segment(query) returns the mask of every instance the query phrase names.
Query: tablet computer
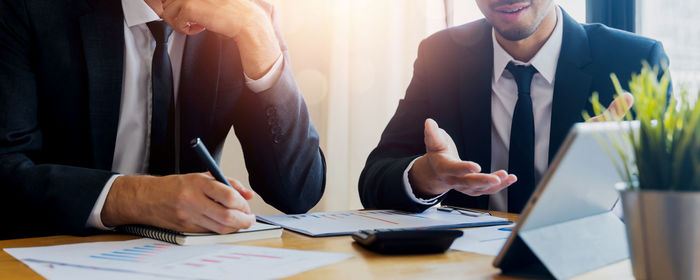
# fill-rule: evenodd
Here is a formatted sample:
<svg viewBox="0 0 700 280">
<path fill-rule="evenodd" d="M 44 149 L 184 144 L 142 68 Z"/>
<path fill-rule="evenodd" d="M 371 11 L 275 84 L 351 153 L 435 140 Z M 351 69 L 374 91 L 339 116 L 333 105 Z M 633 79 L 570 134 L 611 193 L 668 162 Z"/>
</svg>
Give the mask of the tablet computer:
<svg viewBox="0 0 700 280">
<path fill-rule="evenodd" d="M 623 141 L 623 129 L 632 132 L 637 130 L 638 123 L 630 122 L 608 122 L 604 123 L 579 123 L 575 124 L 522 212 L 512 233 L 492 265 L 501 269 L 503 273 L 525 276 L 568 278 L 587 271 L 625 259 L 628 255 L 624 224 L 614 212 L 619 196 L 614 186 L 622 180 L 611 158 L 620 163 L 620 157 L 614 149 L 602 144 L 618 143 L 620 149 L 630 149 L 628 142 Z"/>
</svg>

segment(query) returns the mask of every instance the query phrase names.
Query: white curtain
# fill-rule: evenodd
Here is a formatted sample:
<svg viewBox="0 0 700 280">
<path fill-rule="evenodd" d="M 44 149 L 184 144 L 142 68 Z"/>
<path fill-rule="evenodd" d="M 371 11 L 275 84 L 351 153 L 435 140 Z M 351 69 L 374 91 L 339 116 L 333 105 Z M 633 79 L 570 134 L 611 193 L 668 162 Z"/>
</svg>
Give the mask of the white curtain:
<svg viewBox="0 0 700 280">
<path fill-rule="evenodd" d="M 357 187 L 359 176 L 368 155 L 378 142 L 382 131 L 395 111 L 399 99 L 403 97 L 411 76 L 419 42 L 430 34 L 445 27 L 443 0 L 276 0 L 270 2 L 276 6 L 282 30 L 290 51 L 292 68 L 309 108 L 312 120 L 320 135 L 322 148 L 326 155 L 328 171 L 326 188 L 322 200 L 312 211 L 335 211 L 361 208 Z M 239 143 L 232 132 L 226 142 L 221 165 L 225 174 L 245 182 L 248 178 Z M 280 213 L 257 197 L 250 203 L 255 213 L 262 214 Z"/>
</svg>

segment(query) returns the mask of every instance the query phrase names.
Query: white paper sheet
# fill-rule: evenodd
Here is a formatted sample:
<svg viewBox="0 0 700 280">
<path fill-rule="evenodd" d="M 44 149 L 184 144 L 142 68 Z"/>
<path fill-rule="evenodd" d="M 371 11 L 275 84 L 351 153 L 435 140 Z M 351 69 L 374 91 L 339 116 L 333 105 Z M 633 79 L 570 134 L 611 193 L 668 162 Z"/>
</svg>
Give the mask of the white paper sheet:
<svg viewBox="0 0 700 280">
<path fill-rule="evenodd" d="M 391 210 L 380 210 L 333 212 L 320 212 L 296 215 L 268 215 L 258 216 L 258 220 L 278 225 L 291 230 L 312 236 L 324 236 L 347 235 L 360 230 L 375 229 L 418 228 L 455 228 L 507 224 L 507 219 L 486 215 L 478 217 L 473 217 L 453 212 L 453 213 L 438 211 L 434 208 L 430 208 L 422 213 L 409 213 Z"/>
<path fill-rule="evenodd" d="M 131 279 L 159 279 L 164 278 L 187 279 L 265 279 L 286 277 L 311 269 L 342 261 L 353 255 L 333 253 L 221 244 L 194 246 L 180 246 L 145 238 L 127 241 L 85 243 L 55 246 L 5 249 L 6 252 L 26 264 L 46 278 L 53 279 L 96 279 L 99 275 L 99 279 L 122 279 L 126 276 Z"/>
<path fill-rule="evenodd" d="M 512 231 L 513 224 L 507 226 L 495 226 L 467 229 L 463 230 L 464 234 L 463 236 L 455 240 L 449 249 L 493 256 L 498 255 Z"/>
<path fill-rule="evenodd" d="M 126 272 L 113 271 L 79 267 L 62 265 L 44 262 L 24 262 L 24 264 L 28 266 L 33 270 L 45 278 L 50 279 L 88 279 L 111 280 L 122 280 L 126 279 L 135 280 L 155 280 L 174 279 L 167 276 L 159 276 Z"/>
</svg>

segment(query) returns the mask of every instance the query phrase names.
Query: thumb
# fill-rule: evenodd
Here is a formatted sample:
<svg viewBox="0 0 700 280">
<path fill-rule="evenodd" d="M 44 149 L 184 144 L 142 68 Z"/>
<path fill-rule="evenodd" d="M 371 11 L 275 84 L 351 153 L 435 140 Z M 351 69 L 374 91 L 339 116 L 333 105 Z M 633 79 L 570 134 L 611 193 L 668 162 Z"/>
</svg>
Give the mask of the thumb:
<svg viewBox="0 0 700 280">
<path fill-rule="evenodd" d="M 428 118 L 425 122 L 424 136 L 424 140 L 426 148 L 426 152 L 440 152 L 445 151 L 449 149 L 448 143 L 445 138 L 446 133 L 443 132 L 443 131 L 433 119 Z"/>
</svg>

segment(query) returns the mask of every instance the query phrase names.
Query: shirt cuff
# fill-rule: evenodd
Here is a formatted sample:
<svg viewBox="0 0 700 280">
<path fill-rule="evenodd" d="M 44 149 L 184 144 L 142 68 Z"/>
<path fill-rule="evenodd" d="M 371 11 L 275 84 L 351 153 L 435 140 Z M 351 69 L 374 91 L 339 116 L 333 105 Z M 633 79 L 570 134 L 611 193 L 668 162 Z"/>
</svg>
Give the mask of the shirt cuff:
<svg viewBox="0 0 700 280">
<path fill-rule="evenodd" d="M 415 195 L 409 181 L 408 175 L 409 171 L 412 167 L 418 158 L 417 158 L 412 161 L 408 165 L 403 174 L 403 181 L 406 192 L 411 199 L 415 202 L 424 205 L 435 205 L 438 201 L 446 192 L 429 199 L 425 199 L 419 198 Z"/>
<path fill-rule="evenodd" d="M 107 196 L 116 178 L 117 178 L 123 175 L 116 174 L 112 176 L 105 184 L 93 207 L 89 217 L 86 223 L 86 227 L 91 227 L 96 228 L 102 230 L 113 230 L 115 227 L 106 227 L 103 223 L 101 219 L 101 213 Z"/>
<path fill-rule="evenodd" d="M 249 77 L 244 73 L 245 82 L 247 87 L 253 92 L 258 93 L 265 91 L 273 87 L 280 77 L 283 71 L 284 57 L 281 53 L 269 71 L 262 77 L 260 79 L 254 80 Z"/>
</svg>

